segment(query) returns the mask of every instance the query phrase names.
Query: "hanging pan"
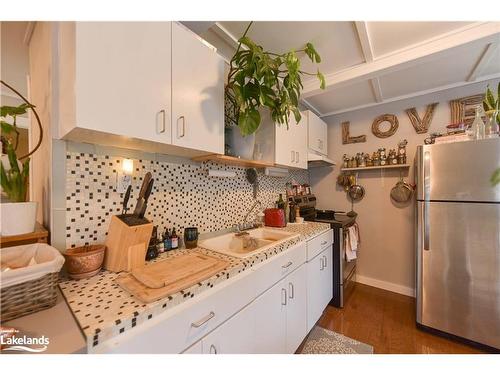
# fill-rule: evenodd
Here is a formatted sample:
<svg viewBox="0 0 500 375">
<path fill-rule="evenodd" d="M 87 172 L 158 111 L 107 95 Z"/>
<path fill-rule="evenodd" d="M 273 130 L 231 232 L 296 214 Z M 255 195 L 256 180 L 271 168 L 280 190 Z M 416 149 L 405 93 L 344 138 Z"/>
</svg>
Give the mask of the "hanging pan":
<svg viewBox="0 0 500 375">
<path fill-rule="evenodd" d="M 404 203 L 408 202 L 411 198 L 413 194 L 413 190 L 412 186 L 405 182 L 404 182 L 401 172 L 400 175 L 400 179 L 396 184 L 391 190 L 390 195 L 392 199 L 396 202 L 400 203 Z"/>
<path fill-rule="evenodd" d="M 348 194 L 352 201 L 358 201 L 362 200 L 365 194 L 365 190 L 362 186 L 357 183 L 357 178 L 353 176 L 353 184 L 349 187 Z"/>
</svg>

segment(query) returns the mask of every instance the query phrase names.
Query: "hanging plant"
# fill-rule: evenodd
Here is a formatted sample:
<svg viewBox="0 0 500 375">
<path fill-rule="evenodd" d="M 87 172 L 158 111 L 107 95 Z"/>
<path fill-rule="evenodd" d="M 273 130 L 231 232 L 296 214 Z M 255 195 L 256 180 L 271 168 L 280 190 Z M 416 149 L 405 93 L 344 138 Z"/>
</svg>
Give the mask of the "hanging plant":
<svg viewBox="0 0 500 375">
<path fill-rule="evenodd" d="M 490 116 L 496 116 L 496 120 L 497 124 L 500 124 L 500 83 L 499 81 L 497 91 L 497 95 L 496 99 L 488 84 L 483 103 L 483 107 L 486 112 Z M 500 168 L 497 168 L 491 177 L 491 182 L 493 186 L 500 184 Z"/>
<path fill-rule="evenodd" d="M 270 111 L 272 120 L 279 125 L 286 124 L 288 129 L 289 117 L 293 114 L 296 122 L 300 122 L 301 116 L 298 106 L 301 91 L 303 88 L 302 79 L 304 75 L 316 76 L 319 80 L 321 89 L 325 89 L 325 80 L 323 75 L 318 69 L 316 73 L 311 73 L 301 70 L 298 54 L 305 53 L 313 63 L 321 63 L 320 56 L 311 43 L 307 43 L 305 47 L 297 51 L 293 50 L 280 54 L 263 50 L 262 46 L 258 45 L 246 35 L 253 21 L 249 24 L 239 42 L 237 50 L 230 62 L 230 69 L 225 92 L 235 109 L 236 118 L 234 119 L 243 135 L 249 135 L 257 131 L 261 122 L 259 108 L 266 107 Z"/>
</svg>

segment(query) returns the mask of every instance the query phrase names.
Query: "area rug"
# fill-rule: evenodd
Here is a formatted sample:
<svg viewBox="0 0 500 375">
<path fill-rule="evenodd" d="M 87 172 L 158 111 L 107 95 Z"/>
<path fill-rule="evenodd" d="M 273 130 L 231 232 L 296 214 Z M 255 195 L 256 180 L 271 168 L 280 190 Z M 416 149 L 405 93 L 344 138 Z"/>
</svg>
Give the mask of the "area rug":
<svg viewBox="0 0 500 375">
<path fill-rule="evenodd" d="M 350 338 L 338 333 L 316 326 L 311 331 L 299 354 L 373 354 L 373 347 Z"/>
</svg>

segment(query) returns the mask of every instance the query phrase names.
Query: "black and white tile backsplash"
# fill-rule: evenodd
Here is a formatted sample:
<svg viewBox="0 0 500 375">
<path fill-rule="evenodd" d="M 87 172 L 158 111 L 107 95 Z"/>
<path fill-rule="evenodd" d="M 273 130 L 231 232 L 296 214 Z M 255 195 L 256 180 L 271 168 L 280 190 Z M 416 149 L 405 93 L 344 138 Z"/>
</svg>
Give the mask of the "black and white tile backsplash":
<svg viewBox="0 0 500 375">
<path fill-rule="evenodd" d="M 166 227 L 170 228 L 175 227 L 179 235 L 186 226 L 197 226 L 201 232 L 215 231 L 230 227 L 241 221 L 254 202 L 252 186 L 246 181 L 245 168 L 221 165 L 212 162 L 194 163 L 186 159 L 185 162 L 168 162 L 153 160 L 134 159 L 134 173 L 132 177 L 132 192 L 129 202 L 129 212 L 133 210 L 144 175 L 149 171 L 155 180 L 153 192 L 149 200 L 146 215 L 163 232 Z M 116 192 L 117 172 L 121 171 L 122 157 L 84 153 L 68 152 L 66 156 L 66 244 L 68 248 L 87 244 L 104 242 L 109 224 L 112 215 L 121 213 L 124 194 Z M 288 177 L 270 177 L 259 174 L 259 191 L 257 199 L 266 207 L 271 207 L 277 199 L 279 193 L 285 193 L 285 186 L 287 182 L 309 183 L 308 172 L 303 170 L 290 170 Z M 235 178 L 208 177 L 208 168 L 236 172 Z"/>
</svg>

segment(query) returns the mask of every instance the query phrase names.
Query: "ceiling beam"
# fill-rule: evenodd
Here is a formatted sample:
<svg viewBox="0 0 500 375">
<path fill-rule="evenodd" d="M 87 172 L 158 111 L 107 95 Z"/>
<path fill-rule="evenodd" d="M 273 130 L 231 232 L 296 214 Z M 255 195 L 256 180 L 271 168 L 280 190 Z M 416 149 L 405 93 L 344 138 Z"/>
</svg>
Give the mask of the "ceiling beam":
<svg viewBox="0 0 500 375">
<path fill-rule="evenodd" d="M 322 118 L 364 109 L 386 104 L 398 101 L 417 97 L 438 92 L 459 87 L 486 81 L 500 78 L 500 73 L 481 77 L 474 82 L 460 82 L 442 86 L 430 89 L 412 93 L 390 98 L 386 98 L 383 102 L 377 103 L 370 103 L 325 113 L 319 116 Z"/>
<path fill-rule="evenodd" d="M 368 62 L 337 72 L 325 74 L 326 86 L 325 90 L 318 89 L 316 80 L 309 80 L 304 83 L 304 88 L 301 95 L 305 98 L 316 95 L 331 89 L 353 84 L 358 82 L 368 80 L 392 72 L 408 68 L 434 59 L 438 56 L 442 57 L 452 52 L 454 48 L 481 39 L 485 39 L 491 43 L 495 41 L 500 33 L 500 22 L 477 22 L 454 31 L 395 52 L 377 57 L 372 61 Z"/>
<path fill-rule="evenodd" d="M 484 69 L 488 64 L 491 59 L 495 54 L 498 49 L 499 43 L 489 43 L 486 47 L 484 51 L 479 58 L 477 62 L 467 78 L 467 82 L 472 82 L 476 80 L 481 74 Z"/>
<path fill-rule="evenodd" d="M 373 51 L 367 26 L 367 22 L 363 21 L 356 21 L 354 22 L 360 45 L 366 63 L 371 63 L 374 59 Z M 376 77 L 369 80 L 371 86 L 374 99 L 377 103 L 383 102 L 383 97 L 379 79 Z"/>
</svg>

